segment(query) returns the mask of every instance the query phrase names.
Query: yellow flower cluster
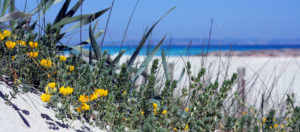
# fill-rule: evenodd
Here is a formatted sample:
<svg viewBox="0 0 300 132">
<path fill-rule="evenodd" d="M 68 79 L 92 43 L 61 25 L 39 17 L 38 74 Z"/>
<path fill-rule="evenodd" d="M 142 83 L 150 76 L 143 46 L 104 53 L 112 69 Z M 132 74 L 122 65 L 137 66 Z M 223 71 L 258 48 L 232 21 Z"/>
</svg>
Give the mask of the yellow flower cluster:
<svg viewBox="0 0 300 132">
<path fill-rule="evenodd" d="M 5 43 L 7 48 L 11 50 L 16 46 L 16 42 L 8 41 Z"/>
<path fill-rule="evenodd" d="M 78 100 L 83 103 L 90 101 L 89 100 L 89 96 L 84 95 L 80 95 L 79 99 Z"/>
<path fill-rule="evenodd" d="M 163 115 L 167 114 L 167 110 L 163 110 L 162 113 Z"/>
<path fill-rule="evenodd" d="M 23 46 L 27 46 L 26 42 L 21 40 L 19 40 L 18 39 L 17 44 L 19 44 Z"/>
<path fill-rule="evenodd" d="M 72 65 L 69 66 L 69 71 L 72 72 L 73 71 L 75 67 Z"/>
<path fill-rule="evenodd" d="M 39 52 L 36 51 L 32 52 L 26 53 L 30 56 L 28 57 L 35 58 L 37 57 Z"/>
<path fill-rule="evenodd" d="M 38 47 L 38 43 L 36 42 L 34 42 L 30 41 L 29 44 L 30 48 L 33 49 L 37 48 Z"/>
<path fill-rule="evenodd" d="M 89 110 L 90 106 L 86 103 L 82 103 L 81 106 L 81 108 L 77 107 L 77 112 L 84 111 L 85 110 Z"/>
<path fill-rule="evenodd" d="M 108 90 L 101 89 L 97 89 L 96 88 L 95 93 L 97 93 L 99 97 L 104 97 L 108 95 Z"/>
<path fill-rule="evenodd" d="M 188 123 L 187 125 L 186 123 L 184 130 L 184 131 L 188 131 L 189 129 Z"/>
<path fill-rule="evenodd" d="M 16 56 L 12 56 L 12 60 L 14 60 Z"/>
<path fill-rule="evenodd" d="M 46 87 L 45 90 L 45 92 L 48 94 L 54 94 L 56 91 L 56 83 L 54 82 L 49 83 Z"/>
<path fill-rule="evenodd" d="M 5 38 L 10 36 L 11 34 L 12 33 L 8 30 L 4 30 L 2 34 L 0 31 L 0 40 L 6 39 Z"/>
<path fill-rule="evenodd" d="M 262 118 L 262 122 L 265 123 L 267 119 L 266 118 Z"/>
<path fill-rule="evenodd" d="M 42 66 L 48 68 L 50 68 L 52 65 L 52 61 L 49 59 L 42 59 L 40 63 L 41 65 Z"/>
<path fill-rule="evenodd" d="M 157 104 L 155 103 L 152 104 L 154 108 L 154 113 L 156 116 L 157 112 Z"/>
<path fill-rule="evenodd" d="M 63 56 L 60 56 L 60 61 L 62 61 L 62 62 L 67 60 L 67 57 Z"/>
<path fill-rule="evenodd" d="M 73 88 L 67 87 L 68 88 L 63 87 L 62 86 L 59 90 L 60 93 L 64 95 L 68 95 L 72 93 L 73 93 Z"/>
<path fill-rule="evenodd" d="M 78 99 L 80 102 L 85 103 L 89 101 L 92 101 L 98 98 L 99 97 L 104 97 L 108 95 L 108 90 L 100 89 L 96 89 L 94 93 L 89 96 L 87 95 L 80 95 L 80 97 Z"/>
<path fill-rule="evenodd" d="M 41 100 L 44 102 L 50 102 L 51 96 L 52 95 L 46 94 L 42 94 L 41 96 Z"/>
<path fill-rule="evenodd" d="M 90 95 L 90 101 L 92 101 L 98 98 L 98 95 L 95 91 L 94 93 Z"/>
<path fill-rule="evenodd" d="M 185 109 L 185 112 L 188 112 L 189 110 L 189 108 L 187 106 Z"/>
</svg>

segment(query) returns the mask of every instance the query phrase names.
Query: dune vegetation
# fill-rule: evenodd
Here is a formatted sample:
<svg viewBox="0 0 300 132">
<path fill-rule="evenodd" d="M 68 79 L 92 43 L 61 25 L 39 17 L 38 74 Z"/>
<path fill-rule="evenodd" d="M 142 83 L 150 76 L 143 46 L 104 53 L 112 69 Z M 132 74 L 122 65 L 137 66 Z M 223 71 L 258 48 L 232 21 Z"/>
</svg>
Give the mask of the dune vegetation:
<svg viewBox="0 0 300 132">
<path fill-rule="evenodd" d="M 9 103 L 18 93 L 29 92 L 33 88 L 43 93 L 39 96 L 44 103 L 56 112 L 56 118 L 66 123 L 73 120 L 79 120 L 109 131 L 213 131 L 217 130 L 224 131 L 247 131 L 251 132 L 268 131 L 298 131 L 300 127 L 300 108 L 295 104 L 294 95 L 286 95 L 286 105 L 284 113 L 275 108 L 265 110 L 263 100 L 260 108 L 248 106 L 236 96 L 229 96 L 238 77 L 236 73 L 226 80 L 206 79 L 207 69 L 202 67 L 199 73 L 194 73 L 189 62 L 186 62 L 186 67 L 182 67 L 181 77 L 174 79 L 170 77 L 170 72 L 166 60 L 166 56 L 163 51 L 159 59 L 155 59 L 155 54 L 165 40 L 165 35 L 151 52 L 144 59 L 140 65 L 135 65 L 136 58 L 157 24 L 175 8 L 171 9 L 147 30 L 134 52 L 126 63 L 119 62 L 125 51 L 121 51 L 113 60 L 107 51 L 101 51 L 102 44 L 95 40 L 104 35 L 104 31 L 95 31 L 97 24 L 96 19 L 105 13 L 109 13 L 111 8 L 103 9 L 94 13 L 75 16 L 75 12 L 81 8 L 82 4 L 81 0 L 74 5 L 70 5 L 70 0 L 64 0 L 62 7 L 54 21 L 43 26 L 39 25 L 39 20 L 35 20 L 30 16 L 39 15 L 44 18 L 43 12 L 52 6 L 57 0 L 40 1 L 39 5 L 29 14 L 14 10 L 14 0 L 2 0 L 1 13 L 0 54 L 1 76 L 8 76 L 13 83 L 13 93 L 5 96 Z M 77 45 L 64 45 L 59 41 L 68 33 L 61 29 L 66 25 L 72 25 L 71 30 L 89 26 L 89 38 Z M 240 102 L 245 108 L 239 115 L 234 111 L 228 112 L 230 105 L 224 105 L 229 98 Z M 180 88 L 181 94 L 175 95 L 174 91 L 179 89 L 178 84 L 184 75 L 188 76 L 188 87 Z M 162 75 L 158 74 L 159 64 L 162 64 L 164 80 L 160 79 Z M 90 43 L 90 51 L 81 47 Z M 67 56 L 63 53 L 67 51 L 72 51 Z M 144 81 L 137 83 L 138 78 L 144 79 Z M 155 85 L 159 83 L 164 85 Z"/>
</svg>

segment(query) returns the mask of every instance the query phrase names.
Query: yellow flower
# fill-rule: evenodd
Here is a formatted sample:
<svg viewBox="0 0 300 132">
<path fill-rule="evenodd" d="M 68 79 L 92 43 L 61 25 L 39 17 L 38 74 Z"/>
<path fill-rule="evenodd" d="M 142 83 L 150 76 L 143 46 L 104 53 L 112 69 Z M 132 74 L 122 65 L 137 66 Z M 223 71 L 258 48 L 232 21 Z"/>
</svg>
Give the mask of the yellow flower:
<svg viewBox="0 0 300 132">
<path fill-rule="evenodd" d="M 68 87 L 66 88 L 62 86 L 59 90 L 60 93 L 64 95 L 68 95 L 72 93 L 73 93 L 73 88 Z"/>
<path fill-rule="evenodd" d="M 186 123 L 184 130 L 184 131 L 188 131 L 189 129 L 189 127 Z"/>
<path fill-rule="evenodd" d="M 46 86 L 45 91 L 47 94 L 52 94 L 56 93 L 57 89 L 55 88 L 56 87 L 52 88 L 48 86 Z"/>
<path fill-rule="evenodd" d="M 69 67 L 69 71 L 72 72 L 74 70 L 74 66 L 70 65 Z"/>
<path fill-rule="evenodd" d="M 15 56 L 12 56 L 12 60 L 16 59 L 15 58 Z"/>
<path fill-rule="evenodd" d="M 266 118 L 262 118 L 262 122 L 265 123 L 266 122 Z"/>
<path fill-rule="evenodd" d="M 144 111 L 142 111 L 140 112 L 143 117 L 144 115 Z"/>
<path fill-rule="evenodd" d="M 275 123 L 274 128 L 277 128 L 278 126 L 278 124 L 276 124 Z"/>
<path fill-rule="evenodd" d="M 46 94 L 42 94 L 41 96 L 41 100 L 44 102 L 50 102 L 51 96 L 52 95 Z"/>
<path fill-rule="evenodd" d="M 157 104 L 155 103 L 151 104 L 153 105 L 154 109 L 157 109 Z"/>
<path fill-rule="evenodd" d="M 77 112 L 80 112 L 82 110 L 78 107 L 76 108 Z"/>
<path fill-rule="evenodd" d="M 52 88 L 56 87 L 56 83 L 54 82 L 50 82 L 52 83 L 48 83 L 48 86 Z"/>
<path fill-rule="evenodd" d="M 270 126 L 270 130 L 271 129 L 274 127 Z"/>
<path fill-rule="evenodd" d="M 154 109 L 154 115 L 157 115 L 157 109 Z"/>
<path fill-rule="evenodd" d="M 4 29 L 3 34 L 5 37 L 10 36 L 11 36 L 11 32 L 9 30 L 5 30 Z"/>
<path fill-rule="evenodd" d="M 174 131 L 177 131 L 177 128 L 173 128 Z"/>
<path fill-rule="evenodd" d="M 62 62 L 67 60 L 67 57 L 63 56 L 60 56 L 60 61 L 62 61 Z"/>
<path fill-rule="evenodd" d="M 98 94 L 95 92 L 91 95 L 90 96 L 90 100 L 92 101 L 98 98 Z"/>
<path fill-rule="evenodd" d="M 33 49 L 37 48 L 38 47 L 38 43 L 36 42 L 34 42 L 30 41 L 29 44 L 30 48 Z"/>
<path fill-rule="evenodd" d="M 96 89 L 95 92 L 99 95 L 97 96 L 104 97 L 108 95 L 108 90 L 100 89 Z"/>
<path fill-rule="evenodd" d="M 83 103 L 84 103 L 89 101 L 89 96 L 81 95 L 80 96 L 78 100 Z"/>
<path fill-rule="evenodd" d="M 276 120 L 276 118 L 273 118 L 274 123 Z"/>
<path fill-rule="evenodd" d="M 185 109 L 185 112 L 188 112 L 189 110 L 189 108 L 187 106 Z"/>
<path fill-rule="evenodd" d="M 50 78 L 51 76 L 51 74 L 47 74 L 47 77 Z"/>
<path fill-rule="evenodd" d="M 128 92 L 125 91 L 121 94 L 124 95 Z"/>
<path fill-rule="evenodd" d="M 163 115 L 167 114 L 167 110 L 163 110 L 162 113 Z"/>
<path fill-rule="evenodd" d="M 281 124 L 280 127 L 283 128 L 284 128 L 284 124 Z"/>
<path fill-rule="evenodd" d="M 49 59 L 42 59 L 40 65 L 41 63 L 41 66 L 48 68 L 50 68 L 52 65 L 52 61 Z"/>
<path fill-rule="evenodd" d="M 29 52 L 28 55 L 32 58 L 36 58 L 37 57 L 39 52 Z"/>
<path fill-rule="evenodd" d="M 81 110 L 89 110 L 90 107 L 88 107 L 90 106 L 85 103 L 82 103 L 81 106 Z"/>
<path fill-rule="evenodd" d="M 18 39 L 17 44 L 24 46 L 27 46 L 25 41 L 19 40 Z"/>
<path fill-rule="evenodd" d="M 11 50 L 16 46 L 16 42 L 8 41 L 5 43 L 7 48 Z"/>
</svg>

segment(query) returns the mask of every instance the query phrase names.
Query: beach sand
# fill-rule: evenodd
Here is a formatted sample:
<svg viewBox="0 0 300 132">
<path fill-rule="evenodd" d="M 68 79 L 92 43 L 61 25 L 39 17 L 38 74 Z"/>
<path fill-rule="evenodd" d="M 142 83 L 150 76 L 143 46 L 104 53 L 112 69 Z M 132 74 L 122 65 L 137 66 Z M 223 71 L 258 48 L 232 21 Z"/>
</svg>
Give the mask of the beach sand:
<svg viewBox="0 0 300 132">
<path fill-rule="evenodd" d="M 89 132 L 87 131 L 101 132 L 102 130 L 85 123 L 83 123 L 78 120 L 74 121 L 71 125 L 71 121 L 66 122 L 68 123 L 63 124 L 61 120 L 58 120 L 55 116 L 55 112 L 51 108 L 47 108 L 47 103 L 40 101 L 40 92 L 35 92 L 21 93 L 17 94 L 16 98 L 12 99 L 12 105 L 7 105 L 7 101 L 3 98 L 5 94 L 9 95 L 9 92 L 13 93 L 11 87 L 4 82 L 2 80 L 0 83 L 0 132 L 48 132 L 52 131 L 59 132 Z"/>
<path fill-rule="evenodd" d="M 243 56 L 223 57 L 210 56 L 208 57 L 195 56 L 185 57 L 176 57 L 172 56 L 167 58 L 167 63 L 173 63 L 174 67 L 173 74 L 173 79 L 179 79 L 183 67 L 186 67 L 186 62 L 189 61 L 192 67 L 191 66 L 192 73 L 197 74 L 200 70 L 202 66 L 207 69 L 206 76 L 209 80 L 213 82 L 218 77 L 221 82 L 225 78 L 229 78 L 233 73 L 237 73 L 238 68 L 245 68 L 245 77 L 243 77 L 245 80 L 246 101 L 248 105 L 254 104 L 259 105 L 259 100 L 264 92 L 267 97 L 271 90 L 271 96 L 270 103 L 276 104 L 283 101 L 283 98 L 286 98 L 286 93 L 295 93 L 296 97 L 296 101 L 300 99 L 300 57 L 283 56 L 283 57 L 254 56 L 248 57 Z M 188 76 L 185 75 L 182 80 L 179 84 L 177 91 L 179 95 L 181 92 L 181 88 L 188 86 Z M 137 59 L 137 64 L 141 64 L 145 57 L 139 56 Z M 161 62 L 160 64 L 160 70 L 157 74 L 162 74 L 164 73 Z M 126 62 L 130 56 L 126 56 L 121 59 L 121 62 Z M 162 80 L 166 78 L 161 77 L 157 80 Z M 237 82 L 234 86 L 235 90 L 237 87 Z M 232 93 L 236 92 L 233 89 Z M 159 59 L 161 57 L 154 57 Z"/>
</svg>

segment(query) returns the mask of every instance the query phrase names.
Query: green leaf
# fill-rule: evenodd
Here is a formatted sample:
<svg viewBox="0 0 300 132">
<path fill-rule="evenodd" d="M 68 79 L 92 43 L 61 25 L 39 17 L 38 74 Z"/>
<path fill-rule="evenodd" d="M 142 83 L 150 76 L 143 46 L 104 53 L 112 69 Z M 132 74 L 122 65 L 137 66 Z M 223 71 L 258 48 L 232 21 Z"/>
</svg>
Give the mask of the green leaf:
<svg viewBox="0 0 300 132">
<path fill-rule="evenodd" d="M 138 46 L 132 55 L 130 59 L 127 64 L 129 68 L 131 65 L 132 65 L 139 53 L 146 41 L 155 27 L 161 20 L 173 10 L 177 7 L 174 7 L 172 8 L 163 15 L 159 20 L 154 23 L 154 24 L 142 38 Z"/>
<path fill-rule="evenodd" d="M 90 23 L 89 30 L 89 36 L 91 41 L 91 45 L 93 49 L 96 56 L 96 59 L 99 59 L 101 55 L 100 51 L 101 49 L 97 44 L 96 40 L 94 36 L 94 34 L 91 27 L 91 25 Z"/>
<path fill-rule="evenodd" d="M 29 14 L 34 15 L 39 12 L 39 18 L 40 18 L 45 14 L 43 13 L 47 12 L 50 7 L 55 4 L 62 2 L 62 0 L 42 0 L 39 4 L 39 5 Z"/>
<path fill-rule="evenodd" d="M 115 57 L 116 58 L 112 61 L 111 66 L 113 66 L 118 63 L 120 59 L 125 52 L 125 50 L 123 50 Z"/>
<path fill-rule="evenodd" d="M 182 82 L 181 81 L 183 78 L 185 72 L 185 68 L 183 68 L 180 75 L 178 82 Z"/>
<path fill-rule="evenodd" d="M 1 17 L 4 16 L 10 4 L 10 0 L 4 0 L 1 13 Z"/>
<path fill-rule="evenodd" d="M 109 8 L 108 8 L 106 9 L 105 9 L 96 13 L 92 14 L 83 15 L 81 16 L 82 15 L 72 17 L 68 17 L 63 19 L 57 23 L 52 26 L 52 30 L 53 29 L 57 28 L 62 27 L 67 24 L 82 20 L 82 25 L 84 25 L 88 24 L 106 12 Z"/>
<path fill-rule="evenodd" d="M 59 12 L 56 17 L 53 23 L 54 24 L 58 22 L 66 16 L 66 13 L 68 9 L 69 5 L 71 1 L 72 0 L 66 0 Z"/>
<path fill-rule="evenodd" d="M 72 17 L 76 12 L 82 4 L 83 2 L 83 0 L 78 0 L 78 2 L 72 7 L 70 11 L 68 11 L 68 14 L 67 12 L 66 17 Z"/>
<path fill-rule="evenodd" d="M 132 77 L 132 82 L 136 82 L 135 81 L 138 77 L 146 68 L 153 58 L 158 50 L 159 50 L 160 47 L 164 41 L 166 37 L 166 34 L 163 38 L 156 46 L 149 55 L 145 58 L 140 67 L 136 73 L 135 76 Z"/>
<path fill-rule="evenodd" d="M 81 50 L 81 45 L 77 45 L 79 46 L 66 46 L 69 47 L 78 52 L 80 52 Z M 89 57 L 89 50 L 82 48 L 82 54 L 83 56 L 88 57 Z M 92 55 L 93 57 L 93 52 Z"/>
<path fill-rule="evenodd" d="M 167 63 L 166 60 L 166 56 L 164 52 L 164 49 L 162 49 L 162 53 L 161 54 L 163 66 L 165 73 L 166 79 L 169 80 L 170 80 L 170 76 Z"/>
<path fill-rule="evenodd" d="M 80 22 L 80 21 L 75 24 L 65 32 L 69 32 L 73 30 L 81 27 L 82 26 L 86 25 L 90 23 L 96 19 L 108 10 L 110 8 L 108 8 L 104 10 L 99 12 L 100 13 L 97 13 L 93 16 L 83 19 L 82 18 L 82 22 Z"/>
<path fill-rule="evenodd" d="M 96 39 L 100 37 L 104 32 L 104 30 L 102 30 L 100 31 L 95 34 L 94 33 L 95 39 Z M 92 40 L 88 39 L 84 42 L 90 43 L 91 41 Z"/>
<path fill-rule="evenodd" d="M 8 14 L 0 18 L 0 22 L 3 22 L 10 21 L 23 18 L 28 17 L 30 17 L 32 15 L 21 12 L 17 11 L 17 12 L 8 13 Z"/>
<path fill-rule="evenodd" d="M 89 54 L 89 64 L 92 64 L 92 49 L 91 51 L 92 47 L 90 45 Z"/>
</svg>

